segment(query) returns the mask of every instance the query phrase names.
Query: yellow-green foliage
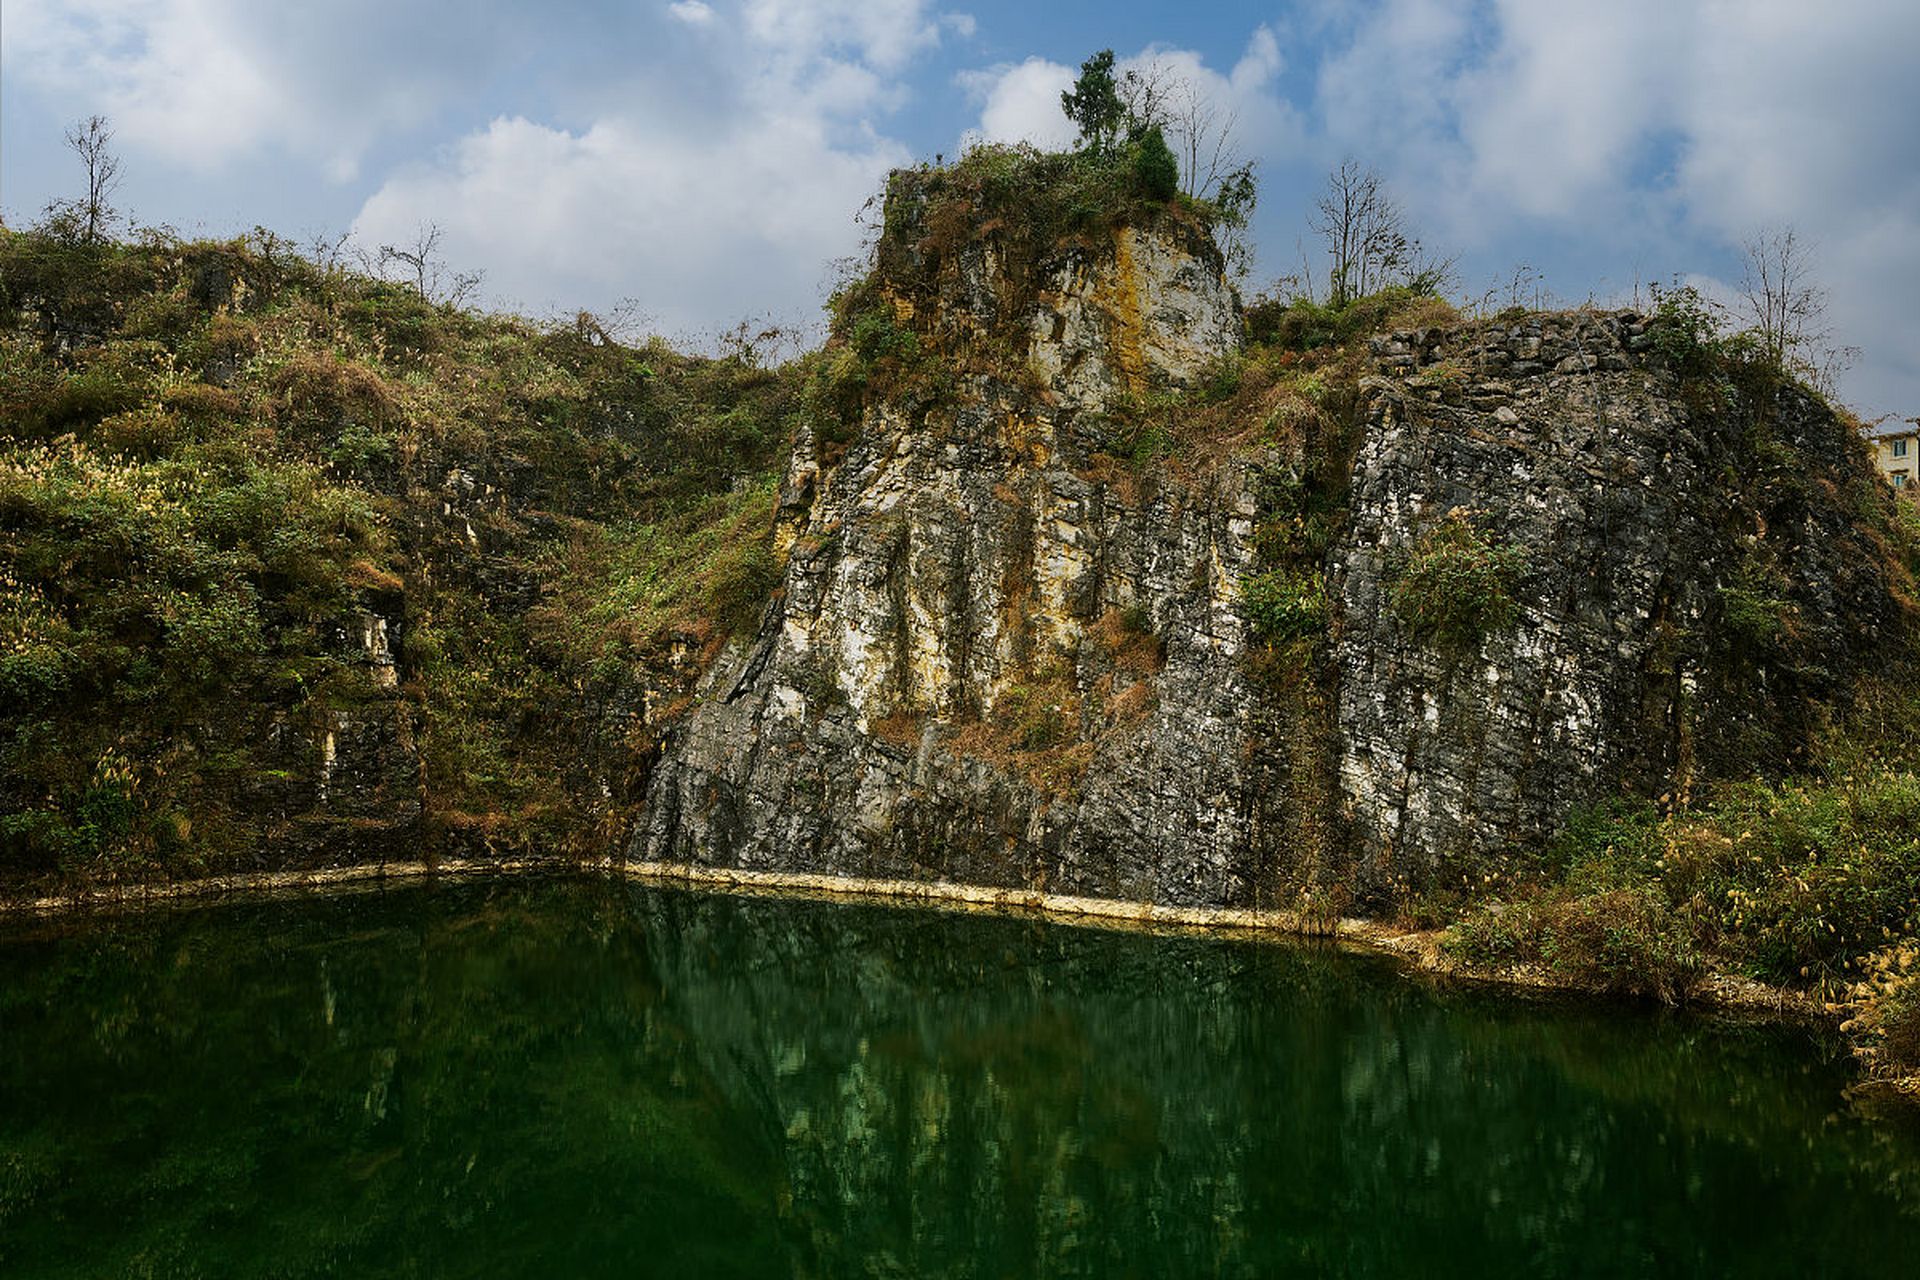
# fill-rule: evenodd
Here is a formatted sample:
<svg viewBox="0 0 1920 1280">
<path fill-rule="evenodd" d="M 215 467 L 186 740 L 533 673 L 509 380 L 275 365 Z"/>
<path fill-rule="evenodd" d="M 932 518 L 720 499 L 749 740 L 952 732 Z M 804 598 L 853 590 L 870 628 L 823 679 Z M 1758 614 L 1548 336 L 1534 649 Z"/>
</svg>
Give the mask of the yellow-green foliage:
<svg viewBox="0 0 1920 1280">
<path fill-rule="evenodd" d="M 1258 639 L 1275 643 L 1283 643 L 1320 636 L 1329 622 L 1329 609 L 1323 576 L 1319 571 L 1284 567 L 1248 577 L 1242 584 L 1241 609 Z"/>
<path fill-rule="evenodd" d="M 1920 942 L 1908 935 L 1862 959 L 1858 980 L 1845 993 L 1854 1013 L 1844 1027 L 1855 1036 L 1876 1078 L 1893 1082 L 1905 1091 L 1920 1096 Z"/>
<path fill-rule="evenodd" d="M 994 310 L 1002 317 L 1020 314 L 1037 296 L 1045 266 L 1076 247 L 1109 253 L 1115 228 L 1178 225 L 1196 242 L 1211 245 L 1210 228 L 1239 214 L 1168 190 L 1150 163 L 1145 177 L 1137 163 L 1144 143 L 1111 149 L 1047 153 L 1028 146 L 978 145 L 952 164 L 899 170 L 891 176 L 884 198 L 884 224 L 865 271 L 835 294 L 829 343 L 812 366 L 806 400 L 830 463 L 853 437 L 863 407 L 883 398 L 906 408 L 951 397 L 963 372 L 987 372 L 1016 381 L 1026 376 L 1026 351 L 1004 328 L 976 325 L 941 303 L 961 296 L 959 277 L 971 255 L 991 246 Z"/>
<path fill-rule="evenodd" d="M 1517 612 L 1513 592 L 1525 560 L 1519 549 L 1495 544 L 1474 525 L 1468 514 L 1455 511 L 1421 537 L 1391 587 L 1392 610 L 1409 632 L 1445 649 L 1468 649 L 1485 635 L 1509 624 Z"/>
<path fill-rule="evenodd" d="M 1340 305 L 1322 304 L 1306 298 L 1255 297 L 1247 306 L 1245 316 L 1250 340 L 1257 346 L 1301 353 L 1346 346 L 1383 331 L 1453 323 L 1459 319 L 1458 310 L 1432 292 L 1394 286 Z"/>
<path fill-rule="evenodd" d="M 1726 783 L 1665 812 L 1648 803 L 1620 804 L 1576 815 L 1543 859 L 1518 855 L 1478 868 L 1456 890 L 1450 944 L 1463 958 L 1480 963 L 1535 963 L 1581 979 L 1679 998 L 1707 966 L 1838 997 L 1847 992 L 1860 1009 L 1860 1032 L 1893 1074 L 1920 1075 L 1919 986 L 1903 966 L 1920 938 L 1920 686 L 1897 676 L 1863 680 L 1812 744 L 1805 774 L 1780 780 Z M 1742 645 L 1777 644 L 1798 622 L 1762 574 L 1750 567 L 1720 601 Z M 1913 564 L 1920 528 L 1894 522 L 1885 529 L 1882 548 L 1895 571 Z M 1920 659 L 1920 638 L 1910 629 L 1887 648 L 1886 667 L 1902 673 Z M 1581 918 L 1608 923 L 1602 934 L 1568 925 Z"/>
<path fill-rule="evenodd" d="M 332 687 L 343 674 L 337 657 L 315 642 L 316 629 L 352 609 L 357 568 L 386 558 L 390 539 L 366 496 L 331 484 L 312 464 L 262 461 L 217 446 L 191 445 L 160 461 L 101 454 L 69 435 L 47 442 L 0 442 L 0 656 L 0 696 L 7 706 L 0 762 L 10 782 L 0 830 L 13 866 L 66 869 L 106 853 L 146 854 L 172 825 L 172 808 L 185 803 L 180 765 L 185 746 L 168 732 L 180 720 L 218 716 L 224 702 L 296 699 Z M 109 774 L 142 801 L 124 822 L 102 824 L 89 818 L 108 758 L 119 761 Z"/>
<path fill-rule="evenodd" d="M 538 638 L 576 662 L 592 664 L 659 656 L 677 640 L 701 645 L 714 638 L 750 629 L 777 583 L 781 567 L 767 540 L 779 491 L 775 477 L 769 475 L 734 492 L 705 497 L 653 524 L 618 523 L 584 530 L 565 554 L 566 563 L 553 576 L 560 589 L 535 615 Z"/>
<path fill-rule="evenodd" d="M 1474 962 L 1537 962 L 1576 977 L 1677 997 L 1707 961 L 1772 982 L 1836 990 L 1888 941 L 1920 931 L 1920 772 L 1883 764 L 1826 779 L 1725 785 L 1696 809 L 1661 816 L 1651 805 L 1623 805 L 1579 815 L 1540 863 L 1507 867 L 1506 884 L 1468 912 L 1452 932 L 1452 946 Z"/>
<path fill-rule="evenodd" d="M 770 496 L 800 380 L 791 372 L 757 367 L 744 350 L 721 360 L 614 341 L 590 315 L 556 327 L 438 307 L 408 288 L 303 259 L 267 232 L 228 242 L 185 242 L 159 232 L 122 244 L 80 244 L 50 233 L 0 231 L 0 830 L 0 877 L 98 873 L 155 859 L 176 870 L 251 854 L 267 829 L 238 794 L 259 783 L 312 777 L 297 744 L 322 711 L 382 698 L 354 638 L 361 610 L 384 615 L 400 633 L 403 696 L 417 706 L 430 809 L 481 820 L 577 809 L 578 716 L 636 676 L 606 656 L 659 615 L 709 633 L 739 624 L 771 591 Z M 554 638 L 540 601 L 569 601 L 564 635 Z M 619 554 L 570 554 L 574 546 L 616 548 Z"/>
</svg>

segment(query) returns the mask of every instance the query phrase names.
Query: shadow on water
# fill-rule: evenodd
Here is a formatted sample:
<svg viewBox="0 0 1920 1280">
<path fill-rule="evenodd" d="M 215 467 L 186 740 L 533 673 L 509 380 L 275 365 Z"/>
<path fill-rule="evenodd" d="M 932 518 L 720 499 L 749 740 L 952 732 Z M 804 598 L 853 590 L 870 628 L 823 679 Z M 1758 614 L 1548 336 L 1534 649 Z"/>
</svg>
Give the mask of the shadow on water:
<svg viewBox="0 0 1920 1280">
<path fill-rule="evenodd" d="M 508 883 L 214 909 L 88 925 L 70 936 L 0 940 L 0 1272 L 9 1275 L 1129 1276 L 1407 1273 L 1885 1275 L 1920 1254 L 1920 1135 L 1910 1123 L 1867 1125 L 1843 1107 L 1844 1065 L 1806 1033 L 1433 990 L 1372 959 L 1305 947 L 1080 930 L 1025 921 L 560 881 Z"/>
</svg>

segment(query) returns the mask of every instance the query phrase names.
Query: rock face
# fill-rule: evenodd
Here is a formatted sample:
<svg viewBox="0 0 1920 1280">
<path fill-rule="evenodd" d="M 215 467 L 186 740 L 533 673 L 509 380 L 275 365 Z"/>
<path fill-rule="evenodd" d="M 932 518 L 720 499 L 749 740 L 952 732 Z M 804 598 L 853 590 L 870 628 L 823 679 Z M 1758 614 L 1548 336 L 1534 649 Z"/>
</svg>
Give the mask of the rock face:
<svg viewBox="0 0 1920 1280">
<path fill-rule="evenodd" d="M 1250 570 L 1254 504 L 1245 473 L 1225 469 L 1200 491 L 1105 483 L 1089 474 L 1088 450 L 1075 426 L 1124 394 L 1190 378 L 1237 344 L 1238 308 L 1210 241 L 1120 231 L 1104 244 L 1074 246 L 1049 263 L 1029 311 L 1007 316 L 991 246 L 965 256 L 936 333 L 1003 326 L 1020 336 L 1032 380 L 1024 386 L 986 373 L 970 376 L 956 404 L 911 414 L 891 403 L 872 406 L 844 459 L 824 470 L 812 440 L 799 442 L 786 487 L 794 529 L 786 585 L 755 644 L 729 652 L 708 681 L 704 700 L 656 770 L 638 855 L 863 875 L 927 876 L 1184 902 L 1237 901 L 1251 896 L 1245 741 L 1254 706 L 1240 670 L 1245 629 L 1235 607 L 1238 578 Z"/>
<path fill-rule="evenodd" d="M 1178 222 L 1075 239 L 1013 271 L 990 228 L 933 264 L 911 253 L 878 278 L 884 302 L 936 352 L 998 343 L 998 365 L 966 364 L 953 395 L 870 400 L 844 453 L 810 434 L 798 440 L 782 497 L 787 575 L 755 638 L 724 653 L 654 771 L 634 858 L 864 876 L 939 878 L 1183 904 L 1292 905 L 1311 886 L 1335 884 L 1348 902 L 1456 875 L 1459 856 L 1551 834 L 1572 806 L 1626 790 L 1652 797 L 1718 771 L 1783 760 L 1893 612 L 1885 582 L 1834 494 L 1855 472 L 1845 431 L 1817 401 L 1786 391 L 1766 406 L 1765 442 L 1741 416 L 1690 407 L 1635 316 L 1580 313 L 1378 339 L 1347 430 L 1352 469 L 1333 492 L 1345 511 L 1321 564 L 1331 625 L 1313 660 L 1276 681 L 1242 607 L 1243 584 L 1262 569 L 1259 533 L 1274 478 L 1300 480 L 1303 462 L 1271 447 L 1138 473 L 1103 455 L 1102 423 L 1131 397 L 1190 383 L 1239 346 L 1238 306 L 1207 233 Z M 1393 600 L 1409 559 L 1447 519 L 1466 521 L 1513 555 L 1511 612 L 1471 644 L 1441 646 L 1409 628 Z M 924 211 L 896 186 L 888 223 L 912 231 Z M 1797 468 L 1804 484 L 1758 484 L 1761 468 Z M 1778 633 L 1739 631 L 1757 608 Z"/>
<path fill-rule="evenodd" d="M 1744 412 L 1701 412 L 1652 358 L 1647 323 L 1635 315 L 1574 314 L 1373 341 L 1377 376 L 1365 381 L 1365 427 L 1349 494 L 1350 525 L 1327 566 L 1342 618 L 1334 645 L 1340 792 L 1373 877 L 1434 875 L 1473 850 L 1553 831 L 1573 807 L 1608 794 L 1682 792 L 1696 779 L 1788 764 L 1814 710 L 1842 692 L 1845 676 L 1890 635 L 1895 613 L 1877 554 L 1836 496 L 1855 476 L 1848 431 L 1818 401 L 1794 388 Z M 1471 512 L 1521 555 L 1514 621 L 1466 652 L 1447 652 L 1413 638 L 1390 605 L 1394 573 L 1435 518 Z M 1737 614 L 1757 608 L 1778 625 L 1767 635 Z"/>
</svg>

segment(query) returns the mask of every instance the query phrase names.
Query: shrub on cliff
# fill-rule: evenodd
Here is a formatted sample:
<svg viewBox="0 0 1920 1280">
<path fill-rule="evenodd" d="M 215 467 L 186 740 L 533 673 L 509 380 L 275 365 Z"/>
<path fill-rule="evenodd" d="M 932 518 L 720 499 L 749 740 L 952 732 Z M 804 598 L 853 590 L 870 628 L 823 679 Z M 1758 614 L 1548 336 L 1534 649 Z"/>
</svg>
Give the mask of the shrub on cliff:
<svg viewBox="0 0 1920 1280">
<path fill-rule="evenodd" d="M 1472 963 L 1491 965 L 1534 964 L 1575 985 L 1622 994 L 1650 996 L 1669 1004 L 1683 1002 L 1705 974 L 1705 965 L 1690 933 L 1675 921 L 1673 910 L 1655 888 L 1642 884 L 1632 884 L 1584 895 L 1561 892 L 1478 910 L 1457 924 L 1448 939 L 1451 952 Z"/>
<path fill-rule="evenodd" d="M 1454 927 L 1451 943 L 1462 956 L 1481 963 L 1536 963 L 1584 981 L 1595 980 L 1595 948 L 1638 947 L 1653 961 L 1694 955 L 1769 982 L 1837 991 L 1890 941 L 1920 930 L 1920 776 L 1906 768 L 1883 765 L 1854 769 L 1823 780 L 1721 785 L 1696 808 L 1662 815 L 1650 804 L 1624 804 L 1578 814 L 1538 862 L 1517 865 L 1517 886 L 1501 894 L 1501 903 L 1470 910 Z M 1618 938 L 1597 936 L 1585 924 L 1616 917 L 1624 931 Z"/>
<path fill-rule="evenodd" d="M 1180 176 L 1178 163 L 1159 126 L 1154 126 L 1146 131 L 1133 147 L 1132 165 L 1135 178 L 1140 190 L 1149 200 L 1172 200 L 1179 191 Z"/>
<path fill-rule="evenodd" d="M 1519 548 L 1497 546 L 1475 527 L 1467 513 L 1454 511 L 1421 538 L 1390 589 L 1393 613 L 1412 634 L 1448 650 L 1472 648 L 1484 635 L 1511 624 L 1518 610 L 1512 594 L 1525 559 Z"/>
<path fill-rule="evenodd" d="M 1286 567 L 1267 571 L 1245 579 L 1242 584 L 1241 610 L 1257 638 L 1270 643 L 1285 643 L 1321 635 L 1327 626 L 1329 609 L 1323 577 L 1319 571 Z"/>
<path fill-rule="evenodd" d="M 331 484 L 311 465 L 249 459 L 217 448 L 173 445 L 168 459 L 139 461 L 96 452 L 69 435 L 44 445 L 14 441 L 0 447 L 0 577 L 8 591 L 0 616 L 0 687 L 10 708 L 0 719 L 0 772 L 7 779 L 0 870 L 85 872 L 103 854 L 142 856 L 154 850 L 199 782 L 204 762 L 193 741 L 197 727 L 227 720 L 231 706 L 296 702 L 305 690 L 341 692 L 342 656 L 321 639 L 330 625 L 352 616 L 358 571 L 385 559 L 390 540 L 365 497 Z M 112 823 L 99 815 L 110 790 L 126 803 Z"/>
<path fill-rule="evenodd" d="M 1342 347 L 1381 331 L 1453 323 L 1459 319 L 1459 312 L 1433 290 L 1394 285 L 1340 304 L 1322 303 L 1306 297 L 1257 296 L 1244 309 L 1249 342 L 1286 351 L 1305 352 Z"/>
<path fill-rule="evenodd" d="M 1868 1044 L 1877 1075 L 1903 1081 L 1920 1092 L 1920 956 L 1910 942 L 1888 948 L 1870 959 L 1860 982 L 1850 994 L 1855 1008 L 1855 1025 L 1849 1028 L 1862 1035 Z"/>
</svg>

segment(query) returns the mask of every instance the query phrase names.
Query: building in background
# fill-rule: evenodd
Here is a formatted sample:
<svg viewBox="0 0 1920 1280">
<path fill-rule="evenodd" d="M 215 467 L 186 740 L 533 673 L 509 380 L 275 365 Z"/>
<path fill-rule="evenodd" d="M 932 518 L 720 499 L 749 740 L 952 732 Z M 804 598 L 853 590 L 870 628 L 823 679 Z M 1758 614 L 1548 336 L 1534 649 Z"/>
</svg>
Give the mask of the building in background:
<svg viewBox="0 0 1920 1280">
<path fill-rule="evenodd" d="M 1880 472 L 1896 490 L 1913 501 L 1920 503 L 1920 418 L 1868 427 L 1863 432 L 1873 449 L 1875 464 Z"/>
</svg>

